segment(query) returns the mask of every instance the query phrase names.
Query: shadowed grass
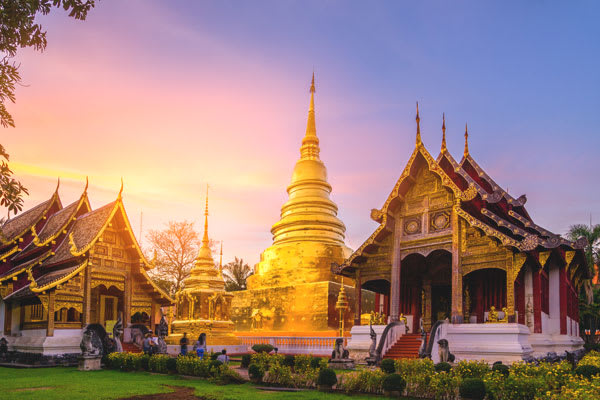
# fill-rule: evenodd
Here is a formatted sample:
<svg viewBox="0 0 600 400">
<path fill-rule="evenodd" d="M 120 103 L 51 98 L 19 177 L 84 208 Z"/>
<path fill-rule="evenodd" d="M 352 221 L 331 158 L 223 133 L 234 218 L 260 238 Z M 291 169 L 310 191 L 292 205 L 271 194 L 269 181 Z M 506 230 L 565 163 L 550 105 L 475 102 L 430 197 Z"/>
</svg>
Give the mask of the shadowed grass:
<svg viewBox="0 0 600 400">
<path fill-rule="evenodd" d="M 123 372 L 107 370 L 83 372 L 73 368 L 56 368 L 16 369 L 0 367 L 0 398 L 5 400 L 20 399 L 44 400 L 93 399 L 115 399 L 138 395 L 164 393 L 172 391 L 164 385 L 194 387 L 197 395 L 208 395 L 220 400 L 235 400 L 239 399 L 250 400 L 320 400 L 335 400 L 348 399 L 351 397 L 341 394 L 332 394 L 315 391 L 289 392 L 269 392 L 260 390 L 251 384 L 218 386 L 205 380 L 181 378 L 177 376 L 172 376 L 153 374 L 142 372 Z M 353 395 L 351 399 L 368 399 L 374 396 L 361 396 Z"/>
</svg>

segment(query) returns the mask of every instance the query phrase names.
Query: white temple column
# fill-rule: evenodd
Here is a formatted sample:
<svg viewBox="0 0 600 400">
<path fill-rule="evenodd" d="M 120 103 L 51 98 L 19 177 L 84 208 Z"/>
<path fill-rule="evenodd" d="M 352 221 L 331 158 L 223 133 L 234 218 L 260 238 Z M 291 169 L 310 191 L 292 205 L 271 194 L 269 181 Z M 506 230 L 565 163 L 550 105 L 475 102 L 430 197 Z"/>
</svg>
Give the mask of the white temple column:
<svg viewBox="0 0 600 400">
<path fill-rule="evenodd" d="M 560 275 L 559 266 L 552 262 L 549 267 L 549 333 L 552 334 L 560 334 Z"/>
</svg>

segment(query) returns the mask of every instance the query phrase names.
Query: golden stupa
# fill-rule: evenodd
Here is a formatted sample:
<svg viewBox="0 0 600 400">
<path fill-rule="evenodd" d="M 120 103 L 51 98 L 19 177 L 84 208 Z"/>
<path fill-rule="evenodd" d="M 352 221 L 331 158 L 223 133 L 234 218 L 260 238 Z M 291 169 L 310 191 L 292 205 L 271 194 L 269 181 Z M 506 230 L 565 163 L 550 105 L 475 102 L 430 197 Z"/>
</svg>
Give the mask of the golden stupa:
<svg viewBox="0 0 600 400">
<path fill-rule="evenodd" d="M 184 280 L 184 288 L 176 293 L 176 311 L 175 320 L 171 325 L 172 333 L 168 338 L 169 344 L 177 344 L 185 331 L 191 344 L 202 333 L 207 333 L 207 345 L 235 345 L 240 343 L 233 333 L 234 325 L 230 318 L 231 303 L 233 295 L 225 291 L 225 284 L 222 272 L 222 260 L 219 269 L 216 268 L 209 245 L 208 230 L 208 191 L 207 194 L 205 212 L 204 234 L 201 247 L 189 277 Z"/>
<path fill-rule="evenodd" d="M 346 225 L 337 217 L 337 205 L 329 198 L 332 188 L 327 179 L 327 170 L 320 158 L 319 140 L 316 133 L 314 98 L 315 91 L 314 73 L 310 89 L 310 102 L 306 131 L 300 150 L 300 159 L 296 162 L 290 185 L 286 188 L 290 199 L 281 207 L 281 219 L 272 226 L 273 244 L 261 254 L 260 262 L 255 266 L 255 273 L 248 278 L 248 290 L 235 293 L 232 305 L 232 318 L 238 330 L 286 331 L 290 332 L 335 331 L 340 323 L 335 304 L 340 287 L 340 279 L 331 272 L 332 263 L 341 263 L 353 252 L 344 243 Z M 352 326 L 354 303 L 354 288 L 348 287 L 351 307 L 345 315 L 346 326 Z"/>
</svg>

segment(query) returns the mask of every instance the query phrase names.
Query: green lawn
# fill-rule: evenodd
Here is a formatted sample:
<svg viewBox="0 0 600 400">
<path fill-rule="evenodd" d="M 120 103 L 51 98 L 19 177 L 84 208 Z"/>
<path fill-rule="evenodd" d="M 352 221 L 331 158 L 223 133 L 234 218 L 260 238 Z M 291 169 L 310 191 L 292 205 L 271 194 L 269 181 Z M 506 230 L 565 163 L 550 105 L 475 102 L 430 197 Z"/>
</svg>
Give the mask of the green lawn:
<svg viewBox="0 0 600 400">
<path fill-rule="evenodd" d="M 0 396 L 3 400 L 16 399 L 64 400 L 71 399 L 114 399 L 137 395 L 171 392 L 164 385 L 192 387 L 196 389 L 196 395 L 209 395 L 216 400 L 234 400 L 238 399 L 249 400 L 258 399 L 262 400 L 291 399 L 317 400 L 366 399 L 373 398 L 373 396 L 347 396 L 340 394 L 326 394 L 315 391 L 293 392 L 284 392 L 278 393 L 258 390 L 251 384 L 218 386 L 205 380 L 195 379 L 186 379 L 175 376 L 160 375 L 141 372 L 123 372 L 108 370 L 85 372 L 79 371 L 75 368 L 59 368 L 14 369 L 0 367 Z"/>
</svg>

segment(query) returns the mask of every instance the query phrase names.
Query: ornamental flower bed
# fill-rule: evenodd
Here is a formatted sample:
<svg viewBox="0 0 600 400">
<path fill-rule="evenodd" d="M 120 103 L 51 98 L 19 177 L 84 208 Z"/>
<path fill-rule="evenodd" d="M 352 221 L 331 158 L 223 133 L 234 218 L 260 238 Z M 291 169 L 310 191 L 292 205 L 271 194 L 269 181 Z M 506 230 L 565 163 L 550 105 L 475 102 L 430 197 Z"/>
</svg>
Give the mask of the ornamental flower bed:
<svg viewBox="0 0 600 400">
<path fill-rule="evenodd" d="M 431 360 L 395 360 L 393 365 L 388 361 L 385 366 L 387 373 L 377 368 L 358 368 L 354 371 L 337 372 L 337 380 L 334 390 L 350 393 L 384 394 L 384 388 L 390 393 L 390 373 L 397 374 L 405 383 L 403 396 L 447 400 L 461 400 L 460 392 L 473 394 L 475 386 L 483 382 L 486 400 L 600 400 L 600 373 L 595 373 L 597 367 L 600 372 L 600 353 L 591 352 L 580 361 L 575 371 L 567 361 L 553 364 L 545 363 L 534 364 L 516 363 L 510 366 L 492 368 L 483 361 L 460 361 L 449 369 L 445 366 L 435 366 Z M 135 370 L 198 376 L 222 384 L 244 382 L 239 374 L 225 365 L 208 357 L 201 359 L 194 356 L 181 356 L 174 358 L 164 355 L 149 356 L 141 354 L 113 353 L 106 358 L 105 365 L 109 368 L 125 371 Z M 307 355 L 300 355 L 293 357 L 267 354 L 263 352 L 246 357 L 250 378 L 256 383 L 282 387 L 317 388 L 319 373 L 328 366 L 324 359 Z"/>
</svg>

